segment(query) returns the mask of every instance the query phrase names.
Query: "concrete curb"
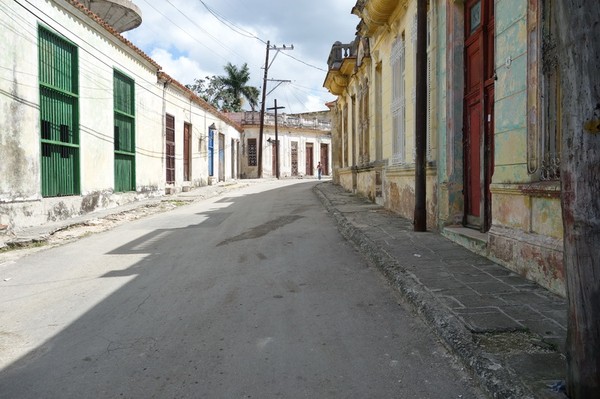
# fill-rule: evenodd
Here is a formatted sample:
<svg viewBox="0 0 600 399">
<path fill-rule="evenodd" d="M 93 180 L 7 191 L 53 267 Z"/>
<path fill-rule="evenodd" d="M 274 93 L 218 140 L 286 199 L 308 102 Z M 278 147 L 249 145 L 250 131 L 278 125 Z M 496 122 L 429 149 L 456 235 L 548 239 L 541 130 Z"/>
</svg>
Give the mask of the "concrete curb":
<svg viewBox="0 0 600 399">
<path fill-rule="evenodd" d="M 515 372 L 498 360 L 486 355 L 475 345 L 472 334 L 461 321 L 448 312 L 443 310 L 444 306 L 437 298 L 427 291 L 423 285 L 417 281 L 413 274 L 402 267 L 397 260 L 388 254 L 351 223 L 347 219 L 332 203 L 320 189 L 320 185 L 316 185 L 313 190 L 328 211 L 334 218 L 343 237 L 355 246 L 370 264 L 378 268 L 383 274 L 391 285 L 403 296 L 414 311 L 421 315 L 445 344 L 476 377 L 479 383 L 492 398 L 505 399 L 521 398 L 526 399 L 534 399 L 534 395 L 524 386 L 520 382 Z"/>
</svg>

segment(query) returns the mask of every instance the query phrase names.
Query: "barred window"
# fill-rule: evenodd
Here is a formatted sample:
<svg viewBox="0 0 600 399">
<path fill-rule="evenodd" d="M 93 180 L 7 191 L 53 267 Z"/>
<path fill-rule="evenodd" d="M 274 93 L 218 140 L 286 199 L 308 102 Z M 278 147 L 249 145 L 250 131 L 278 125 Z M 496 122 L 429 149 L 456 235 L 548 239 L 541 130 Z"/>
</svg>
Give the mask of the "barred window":
<svg viewBox="0 0 600 399">
<path fill-rule="evenodd" d="M 540 180 L 558 180 L 560 176 L 561 128 L 561 96 L 558 53 L 556 39 L 556 20 L 555 1 L 538 2 L 530 0 L 530 9 L 535 12 L 530 12 L 528 16 L 528 71 L 530 84 L 527 89 L 533 92 L 528 97 L 528 172 L 538 176 Z"/>
<path fill-rule="evenodd" d="M 114 120 L 114 144 L 115 192 L 134 191 L 136 187 L 135 178 L 135 89 L 134 80 L 120 72 L 115 70 L 113 74 Z"/>
<path fill-rule="evenodd" d="M 248 166 L 257 166 L 257 140 L 255 139 L 248 139 Z"/>
<path fill-rule="evenodd" d="M 392 99 L 391 110 L 393 122 L 393 150 L 392 163 L 403 163 L 405 160 L 405 120 L 406 108 L 405 85 L 405 68 L 406 64 L 405 55 L 405 42 L 404 33 L 397 37 L 392 47 L 391 61 L 393 85 L 392 92 Z"/>
<path fill-rule="evenodd" d="M 47 197 L 53 197 L 69 195 L 75 195 L 80 193 L 80 156 L 79 133 L 78 59 L 78 48 L 73 44 L 62 37 L 40 26 L 38 33 L 39 43 L 38 55 L 39 59 L 40 118 L 41 159 L 41 170 L 42 196 Z"/>
</svg>

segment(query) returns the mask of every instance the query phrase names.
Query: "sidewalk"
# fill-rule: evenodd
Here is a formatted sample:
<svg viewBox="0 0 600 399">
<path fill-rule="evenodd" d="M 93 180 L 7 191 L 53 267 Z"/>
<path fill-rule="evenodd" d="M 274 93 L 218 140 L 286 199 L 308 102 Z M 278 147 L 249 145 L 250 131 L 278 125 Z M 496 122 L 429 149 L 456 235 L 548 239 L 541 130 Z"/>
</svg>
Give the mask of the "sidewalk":
<svg viewBox="0 0 600 399">
<path fill-rule="evenodd" d="M 22 247 L 37 243 L 42 243 L 48 240 L 48 238 L 57 232 L 63 230 L 76 226 L 83 225 L 95 220 L 101 220 L 125 213 L 146 210 L 146 214 L 165 211 L 158 208 L 163 202 L 192 202 L 198 200 L 214 197 L 232 189 L 243 187 L 253 183 L 258 180 L 244 180 L 242 181 L 235 181 L 221 182 L 214 185 L 203 186 L 195 188 L 190 191 L 156 197 L 151 197 L 106 209 L 102 209 L 92 212 L 62 220 L 46 223 L 42 225 L 18 229 L 9 233 L 0 234 L 0 250 L 7 247 Z"/>
<path fill-rule="evenodd" d="M 559 386 L 565 375 L 564 343 L 566 336 L 566 301 L 505 268 L 454 243 L 434 232 L 416 233 L 410 221 L 402 218 L 365 199 L 347 192 L 332 183 L 323 183 L 315 186 L 314 190 L 335 220 L 342 235 L 360 250 L 370 264 L 379 268 L 392 286 L 400 292 L 408 304 L 425 319 L 442 341 L 464 364 L 493 398 L 567 398 L 550 386 Z"/>
</svg>

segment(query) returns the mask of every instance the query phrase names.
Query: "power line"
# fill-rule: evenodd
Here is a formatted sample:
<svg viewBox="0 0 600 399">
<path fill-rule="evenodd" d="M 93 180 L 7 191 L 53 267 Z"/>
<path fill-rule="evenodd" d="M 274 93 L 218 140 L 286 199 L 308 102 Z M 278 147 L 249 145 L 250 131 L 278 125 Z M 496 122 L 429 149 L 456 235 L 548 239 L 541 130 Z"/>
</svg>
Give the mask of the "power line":
<svg viewBox="0 0 600 399">
<path fill-rule="evenodd" d="M 203 0 L 199 0 L 201 4 L 205 7 L 207 11 L 211 14 L 218 20 L 233 31 L 245 37 L 250 38 L 256 39 L 260 41 L 265 44 L 268 43 L 251 32 L 239 27 L 222 16 L 208 6 Z"/>
<path fill-rule="evenodd" d="M 142 0 L 158 13 L 161 15 L 175 26 L 183 32 L 193 40 L 201 45 L 216 55 L 217 55 L 222 58 L 226 61 L 228 61 L 226 57 L 216 52 L 204 43 L 200 41 L 195 37 L 191 35 L 188 31 L 184 29 L 173 21 L 168 17 L 160 11 L 149 2 L 146 0 Z"/>
<path fill-rule="evenodd" d="M 319 70 L 323 72 L 327 72 L 328 71 L 324 69 L 311 64 L 297 58 L 289 54 L 285 53 L 284 54 L 284 55 L 295 60 L 296 61 L 301 63 L 309 67 Z"/>
<path fill-rule="evenodd" d="M 225 49 L 236 55 L 240 58 L 243 59 L 243 57 L 238 53 L 234 50 L 230 48 L 209 32 L 200 26 L 194 21 L 185 13 L 183 12 L 169 0 L 165 0 L 182 15 L 198 29 L 213 39 L 218 43 Z"/>
</svg>

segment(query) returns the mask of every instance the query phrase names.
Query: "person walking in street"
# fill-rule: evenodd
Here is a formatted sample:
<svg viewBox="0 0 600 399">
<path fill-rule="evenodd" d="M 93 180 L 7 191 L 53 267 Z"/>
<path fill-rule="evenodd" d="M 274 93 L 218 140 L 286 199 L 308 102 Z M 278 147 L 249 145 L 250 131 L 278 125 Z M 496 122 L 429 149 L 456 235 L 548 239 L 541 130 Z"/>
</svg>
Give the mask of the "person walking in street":
<svg viewBox="0 0 600 399">
<path fill-rule="evenodd" d="M 318 179 L 321 180 L 322 172 L 322 167 L 321 162 L 318 162 L 317 169 Z"/>
</svg>

